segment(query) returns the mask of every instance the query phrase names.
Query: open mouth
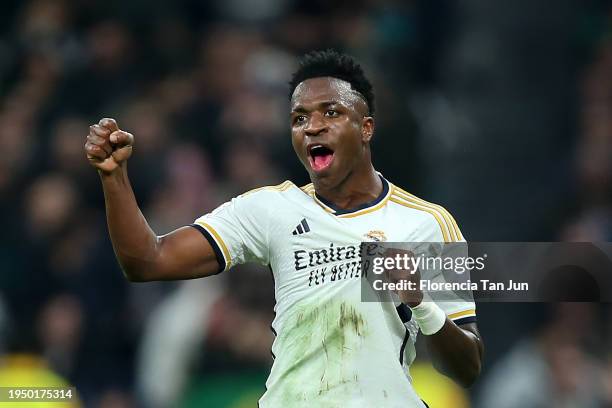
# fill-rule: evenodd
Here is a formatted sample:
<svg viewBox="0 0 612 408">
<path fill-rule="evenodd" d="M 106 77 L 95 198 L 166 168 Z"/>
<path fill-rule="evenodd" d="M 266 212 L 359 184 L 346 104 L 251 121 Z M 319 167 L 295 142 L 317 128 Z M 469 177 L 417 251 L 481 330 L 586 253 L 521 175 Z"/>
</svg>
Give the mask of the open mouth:
<svg viewBox="0 0 612 408">
<path fill-rule="evenodd" d="M 308 150 L 309 155 L 308 155 L 311 167 L 316 171 L 321 171 L 329 167 L 333 160 L 334 156 L 334 152 L 329 148 L 320 144 L 316 144 L 309 147 Z"/>
</svg>

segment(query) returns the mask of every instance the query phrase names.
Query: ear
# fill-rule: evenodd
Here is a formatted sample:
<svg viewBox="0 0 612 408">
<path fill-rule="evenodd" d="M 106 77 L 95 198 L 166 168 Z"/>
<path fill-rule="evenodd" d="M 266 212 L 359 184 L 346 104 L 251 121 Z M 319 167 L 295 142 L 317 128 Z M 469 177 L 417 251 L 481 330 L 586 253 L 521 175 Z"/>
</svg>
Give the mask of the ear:
<svg viewBox="0 0 612 408">
<path fill-rule="evenodd" d="M 367 116 L 365 116 L 362 120 L 362 142 L 366 143 L 370 142 L 374 134 L 375 124 L 373 117 Z"/>
</svg>

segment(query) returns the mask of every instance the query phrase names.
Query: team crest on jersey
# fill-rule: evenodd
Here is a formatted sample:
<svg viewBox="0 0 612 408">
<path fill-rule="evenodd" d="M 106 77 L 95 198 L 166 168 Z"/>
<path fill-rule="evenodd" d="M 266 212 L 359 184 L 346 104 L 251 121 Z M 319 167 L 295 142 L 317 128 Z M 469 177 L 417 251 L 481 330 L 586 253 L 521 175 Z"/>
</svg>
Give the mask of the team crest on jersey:
<svg viewBox="0 0 612 408">
<path fill-rule="evenodd" d="M 368 239 L 377 242 L 383 242 L 387 240 L 386 236 L 384 232 L 384 231 L 377 230 L 373 230 L 363 235 Z"/>
</svg>

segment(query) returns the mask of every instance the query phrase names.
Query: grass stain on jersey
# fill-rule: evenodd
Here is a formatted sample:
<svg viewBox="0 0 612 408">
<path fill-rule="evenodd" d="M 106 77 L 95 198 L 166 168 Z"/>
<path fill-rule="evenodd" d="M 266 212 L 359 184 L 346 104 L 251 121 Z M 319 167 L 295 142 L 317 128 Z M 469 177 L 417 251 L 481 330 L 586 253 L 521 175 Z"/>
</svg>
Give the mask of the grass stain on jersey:
<svg viewBox="0 0 612 408">
<path fill-rule="evenodd" d="M 359 379 L 356 368 L 353 364 L 352 357 L 363 345 L 363 338 L 368 334 L 366 322 L 355 306 L 345 301 L 334 300 L 324 304 L 311 305 L 303 304 L 296 308 L 295 319 L 289 319 L 281 337 L 285 345 L 284 349 L 289 366 L 285 370 L 283 377 L 284 401 L 289 405 L 298 402 L 316 401 L 329 396 L 330 399 L 341 401 L 350 392 L 354 391 L 356 387 L 347 385 L 358 383 Z"/>
</svg>

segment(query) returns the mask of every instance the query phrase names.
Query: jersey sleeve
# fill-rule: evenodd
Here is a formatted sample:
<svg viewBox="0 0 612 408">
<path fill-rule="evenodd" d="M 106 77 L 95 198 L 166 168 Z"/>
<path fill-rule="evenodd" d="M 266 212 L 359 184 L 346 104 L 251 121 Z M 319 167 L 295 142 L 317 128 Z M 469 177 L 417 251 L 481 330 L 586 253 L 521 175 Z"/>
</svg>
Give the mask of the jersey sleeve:
<svg viewBox="0 0 612 408">
<path fill-rule="evenodd" d="M 440 206 L 435 206 L 439 209 L 438 216 L 429 224 L 429 237 L 438 244 L 435 255 L 445 258 L 449 257 L 455 259 L 468 256 L 467 246 L 467 242 L 460 230 L 457 223 L 451 214 L 447 210 Z M 432 293 L 431 296 L 436 303 L 446 314 L 448 318 L 458 325 L 476 322 L 476 307 L 471 290 L 467 291 L 445 291 L 442 293 Z M 469 271 L 456 275 L 439 272 L 431 279 L 436 282 L 446 282 L 457 279 L 463 281 L 469 280 Z"/>
<path fill-rule="evenodd" d="M 471 290 L 466 291 L 448 291 L 444 293 L 442 300 L 436 300 L 435 296 L 432 297 L 436 303 L 446 314 L 449 319 L 458 325 L 472 323 L 476 322 L 476 307 Z"/>
<path fill-rule="evenodd" d="M 191 226 L 199 230 L 209 242 L 213 248 L 220 266 L 220 272 L 225 271 L 235 265 L 250 262 L 257 262 L 265 265 L 269 263 L 269 241 L 268 237 L 269 225 L 269 212 L 265 202 L 266 197 L 261 194 L 253 193 L 239 196 L 221 205 L 210 213 L 197 218 Z"/>
</svg>

